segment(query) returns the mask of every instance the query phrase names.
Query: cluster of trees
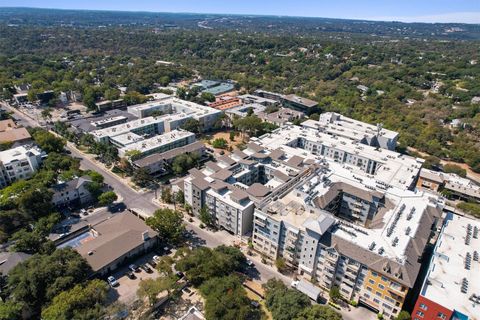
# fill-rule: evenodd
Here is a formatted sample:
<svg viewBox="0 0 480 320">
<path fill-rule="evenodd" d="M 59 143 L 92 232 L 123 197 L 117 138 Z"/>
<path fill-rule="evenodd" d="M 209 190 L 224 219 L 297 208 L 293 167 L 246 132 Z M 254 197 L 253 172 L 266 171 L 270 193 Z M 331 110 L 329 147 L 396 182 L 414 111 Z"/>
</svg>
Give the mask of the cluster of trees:
<svg viewBox="0 0 480 320">
<path fill-rule="evenodd" d="M 173 161 L 171 167 L 174 173 L 180 175 L 185 173 L 192 168 L 197 166 L 199 164 L 200 156 L 199 154 L 194 152 L 195 153 L 185 153 L 175 157 Z"/>
<path fill-rule="evenodd" d="M 314 320 L 341 320 L 342 316 L 333 309 L 327 306 L 315 305 L 312 306 L 311 302 L 308 296 L 294 289 L 288 288 L 282 281 L 275 279 L 271 279 L 264 285 L 265 293 L 265 300 L 267 308 L 272 314 L 273 320 Z"/>
<path fill-rule="evenodd" d="M 157 85 L 164 85 L 171 81 L 190 77 L 197 73 L 206 78 L 234 79 L 243 90 L 250 91 L 259 88 L 282 93 L 294 93 L 317 100 L 322 111 L 336 111 L 360 120 L 372 123 L 383 123 L 386 128 L 401 131 L 401 147 L 411 146 L 438 157 L 468 163 L 475 171 L 480 171 L 479 133 L 480 127 L 479 105 L 471 102 L 472 97 L 480 96 L 480 87 L 476 78 L 480 70 L 480 64 L 470 63 L 477 50 L 475 42 L 463 41 L 442 42 L 431 39 L 427 41 L 401 38 L 396 42 L 378 41 L 367 34 L 332 38 L 330 26 L 321 31 L 308 29 L 301 38 L 288 32 L 271 37 L 267 28 L 254 33 L 220 30 L 175 30 L 156 33 L 147 32 L 141 27 L 122 28 L 116 25 L 102 30 L 95 28 L 80 29 L 59 27 L 54 29 L 38 26 L 26 26 L 0 29 L 5 36 L 0 48 L 4 54 L 0 60 L 0 87 L 5 88 L 1 94 L 12 96 L 14 84 L 30 83 L 33 90 L 52 89 L 56 92 L 74 90 L 83 93 L 84 102 L 90 105 L 98 99 L 114 98 L 118 96 L 118 86 L 127 86 L 127 94 L 123 97 L 137 103 L 143 95 L 159 90 Z M 183 98 L 203 102 L 212 100 L 211 96 L 199 93 L 199 89 L 180 89 L 178 93 Z M 241 131 L 260 135 L 258 120 L 248 119 L 240 123 Z M 466 125 L 455 129 L 445 125 L 455 118 L 463 119 Z M 155 64 L 158 55 L 179 63 L 167 66 Z M 295 33 L 310 22 L 293 20 Z M 359 83 L 369 87 L 366 93 L 359 92 L 356 87 Z M 270 19 L 257 19 L 251 26 L 262 24 Z M 125 43 L 120 53 L 113 43 Z M 413 105 L 405 103 L 411 99 L 417 100 Z"/>
<path fill-rule="evenodd" d="M 185 226 L 183 222 L 183 214 L 179 211 L 166 208 L 155 210 L 153 217 L 147 218 L 146 223 L 150 227 L 158 232 L 160 237 L 167 243 L 177 244 L 182 241 L 185 230 Z"/>
<path fill-rule="evenodd" d="M 279 127 L 273 124 L 267 122 L 263 122 L 257 115 L 252 114 L 242 118 L 237 117 L 233 119 L 233 126 L 236 130 L 240 131 L 243 135 L 248 134 L 249 137 L 257 137 L 269 132 L 273 131 L 275 129 Z"/>
<path fill-rule="evenodd" d="M 23 314 L 27 314 L 32 318 L 37 318 L 42 312 L 42 318 L 49 319 L 70 319 L 74 315 L 80 316 L 86 309 L 101 302 L 101 297 L 94 295 L 92 291 L 99 293 L 96 288 L 100 287 L 97 282 L 90 283 L 85 283 L 91 270 L 87 262 L 75 251 L 71 249 L 59 249 L 50 254 L 36 254 L 10 271 L 5 288 L 2 288 L 2 294 L 3 302 L 0 302 L 0 319 L 10 320 L 21 319 Z M 102 310 L 97 308 L 99 316 Z M 74 287 L 80 283 L 82 287 Z M 80 303 L 72 303 L 75 301 Z"/>
<path fill-rule="evenodd" d="M 228 320 L 245 319 L 253 320 L 262 318 L 260 310 L 252 306 L 242 285 L 242 279 L 235 275 L 231 275 L 236 271 L 241 271 L 246 259 L 239 249 L 232 247 L 224 246 L 220 246 L 214 249 L 203 247 L 197 248 L 185 255 L 176 262 L 176 269 L 186 273 L 188 279 L 195 287 L 199 288 L 200 292 L 205 299 L 205 314 L 208 319 Z"/>
</svg>

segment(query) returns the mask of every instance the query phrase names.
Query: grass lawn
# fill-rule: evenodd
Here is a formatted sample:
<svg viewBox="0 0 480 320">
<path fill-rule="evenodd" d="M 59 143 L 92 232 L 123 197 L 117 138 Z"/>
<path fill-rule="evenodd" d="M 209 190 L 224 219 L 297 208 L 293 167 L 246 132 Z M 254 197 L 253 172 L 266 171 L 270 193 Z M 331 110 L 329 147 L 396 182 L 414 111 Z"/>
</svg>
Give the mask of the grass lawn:
<svg viewBox="0 0 480 320">
<path fill-rule="evenodd" d="M 245 289 L 247 293 L 247 297 L 252 300 L 258 301 L 260 303 L 263 313 L 262 319 L 269 320 L 273 320 L 272 316 L 270 312 L 266 307 L 265 302 L 263 299 L 253 292 L 247 288 L 245 288 Z"/>
</svg>

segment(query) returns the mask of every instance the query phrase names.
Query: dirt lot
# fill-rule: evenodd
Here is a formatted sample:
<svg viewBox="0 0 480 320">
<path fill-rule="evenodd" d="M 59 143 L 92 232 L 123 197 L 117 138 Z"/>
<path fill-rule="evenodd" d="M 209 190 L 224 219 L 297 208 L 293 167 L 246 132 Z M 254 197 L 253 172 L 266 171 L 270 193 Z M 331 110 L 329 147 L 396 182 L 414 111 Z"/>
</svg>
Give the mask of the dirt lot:
<svg viewBox="0 0 480 320">
<path fill-rule="evenodd" d="M 228 146 L 226 150 L 222 149 L 214 148 L 205 140 L 204 142 L 211 148 L 215 150 L 215 153 L 220 153 L 218 152 L 223 151 L 226 153 L 224 154 L 228 154 L 231 153 L 227 150 L 231 148 L 232 148 L 232 151 L 238 149 L 238 144 L 240 144 L 244 141 L 242 141 L 242 137 L 239 135 L 235 135 L 235 137 L 234 141 L 230 141 L 230 131 L 226 132 L 218 132 L 212 135 L 210 140 L 212 143 L 215 139 L 222 138 L 226 140 Z"/>
</svg>

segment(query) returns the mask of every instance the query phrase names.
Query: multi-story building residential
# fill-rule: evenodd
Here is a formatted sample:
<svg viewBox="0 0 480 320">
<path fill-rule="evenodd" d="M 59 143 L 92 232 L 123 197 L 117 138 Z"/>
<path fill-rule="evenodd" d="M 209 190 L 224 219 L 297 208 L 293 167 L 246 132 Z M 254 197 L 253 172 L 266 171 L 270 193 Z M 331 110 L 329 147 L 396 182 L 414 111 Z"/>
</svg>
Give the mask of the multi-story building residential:
<svg viewBox="0 0 480 320">
<path fill-rule="evenodd" d="M 303 121 L 302 126 L 318 130 L 334 136 L 342 137 L 357 141 L 363 144 L 390 150 L 395 150 L 399 134 L 396 132 L 383 128 L 381 124 L 373 125 L 346 117 L 337 113 L 331 112 L 321 113 L 318 121 L 312 120 Z"/>
<path fill-rule="evenodd" d="M 91 125 L 97 129 L 103 129 L 109 127 L 115 126 L 124 123 L 128 122 L 128 118 L 124 116 L 114 116 L 116 117 L 112 117 L 106 118 L 96 121 L 91 122 Z"/>
<path fill-rule="evenodd" d="M 473 201 L 480 202 L 480 186 L 476 184 L 472 181 L 466 178 L 463 178 L 456 174 L 452 173 L 444 173 L 422 168 L 417 183 L 417 189 L 431 190 L 437 192 L 442 192 L 450 198 L 458 199 L 466 201 Z"/>
<path fill-rule="evenodd" d="M 4 187 L 15 181 L 30 178 L 38 169 L 43 159 L 46 155 L 42 150 L 35 146 L 29 146 L 25 145 L 0 152 L 0 186 Z"/>
<path fill-rule="evenodd" d="M 158 117 L 165 121 L 165 128 L 172 127 L 171 131 L 179 126 L 188 119 L 192 118 L 198 120 L 204 130 L 209 130 L 215 123 L 218 118 L 222 113 L 222 111 L 210 107 L 197 104 L 193 102 L 183 100 L 169 96 L 157 100 L 143 104 L 128 107 L 128 112 L 140 118 L 148 117 L 154 113 L 161 113 L 166 116 Z M 180 124 L 175 124 L 175 121 L 180 121 Z M 167 128 L 166 131 L 170 131 Z"/>
<path fill-rule="evenodd" d="M 427 274 L 425 278 L 412 314 L 412 320 L 468 320 L 479 319 L 480 311 L 480 284 L 478 280 L 478 275 L 480 271 L 480 242 L 479 238 L 480 226 L 479 221 L 455 215 L 448 214 L 441 232 L 439 236 L 432 256 Z"/>
<path fill-rule="evenodd" d="M 267 149 L 273 150 L 279 148 L 291 154 L 297 154 L 303 157 L 315 160 L 325 159 L 327 161 L 336 162 L 352 168 L 356 172 L 367 177 L 374 177 L 380 187 L 387 188 L 391 186 L 406 189 L 413 189 L 421 167 L 423 163 L 423 159 L 416 158 L 408 156 L 389 150 L 366 145 L 354 140 L 329 134 L 312 128 L 296 126 L 288 124 L 280 128 L 259 138 L 252 138 L 251 140 L 263 146 Z"/>
<path fill-rule="evenodd" d="M 242 105 L 225 110 L 225 114 L 229 116 L 232 120 L 235 116 L 238 117 L 243 118 L 247 116 L 251 113 L 258 116 L 260 114 L 265 111 L 266 107 L 264 105 L 256 103 L 252 103 L 248 104 L 242 104 Z"/>
<path fill-rule="evenodd" d="M 284 107 L 303 112 L 309 115 L 313 113 L 318 111 L 318 102 L 292 94 L 288 95 L 284 95 L 281 101 Z"/>
<path fill-rule="evenodd" d="M 86 176 L 82 176 L 65 182 L 60 183 L 52 187 L 53 194 L 52 199 L 52 203 L 56 206 L 63 206 L 72 204 L 76 204 L 83 205 L 88 203 L 92 201 L 92 197 L 88 189 L 87 185 L 92 181 L 90 177 Z"/>
<path fill-rule="evenodd" d="M 256 208 L 254 214 L 253 242 L 254 248 L 272 261 L 281 258 L 303 278 L 326 290 L 330 290 L 333 286 L 337 286 L 345 299 L 356 301 L 378 311 L 388 319 L 393 319 L 401 310 L 407 293 L 414 285 L 420 269 L 420 260 L 431 233 L 441 216 L 442 204 L 439 199 L 428 194 L 391 187 L 387 189 L 377 188 L 375 179 L 357 176 L 353 171 L 340 164 L 331 162 L 315 165 L 316 169 L 307 179 L 300 182 L 295 188 Z"/>
<path fill-rule="evenodd" d="M 164 126 L 164 120 L 160 117 L 147 117 L 141 119 L 133 120 L 128 122 L 105 128 L 93 131 L 91 133 L 97 142 L 111 143 L 113 139 L 118 136 L 127 134 L 131 133 L 137 136 L 150 136 L 162 133 L 165 131 Z"/>
<path fill-rule="evenodd" d="M 251 104 L 256 103 L 265 106 L 277 106 L 281 103 L 277 100 L 271 99 L 264 97 L 262 97 L 257 95 L 245 94 L 246 95 L 241 95 L 237 97 L 244 103 L 242 104 Z"/>
<path fill-rule="evenodd" d="M 143 157 L 157 153 L 163 153 L 173 149 L 182 147 L 193 143 L 196 141 L 195 134 L 182 130 L 175 130 L 146 139 L 130 142 L 132 141 L 123 135 L 114 138 L 117 143 L 124 145 L 118 151 L 120 157 L 123 157 L 131 151 L 139 151 L 140 153 L 139 157 Z M 118 139 L 122 138 L 122 140 Z"/>
<path fill-rule="evenodd" d="M 195 141 L 182 147 L 179 147 L 165 152 L 152 154 L 141 159 L 133 161 L 133 165 L 137 168 L 145 168 L 150 174 L 161 175 L 170 172 L 170 166 L 173 160 L 178 156 L 182 154 L 196 154 L 199 160 L 203 162 L 205 155 L 205 147 L 203 143 L 199 141 Z"/>
<path fill-rule="evenodd" d="M 259 118 L 265 122 L 271 123 L 276 125 L 281 126 L 289 122 L 293 122 L 294 120 L 298 120 L 304 118 L 304 113 L 300 111 L 293 110 L 288 108 L 282 108 L 277 111 L 271 113 L 261 112 L 258 115 Z"/>
<path fill-rule="evenodd" d="M 231 156 L 221 156 L 217 158 L 217 162 L 207 162 L 205 167 L 201 170 L 195 169 L 190 170 L 190 174 L 184 181 L 185 201 L 192 206 L 193 213 L 198 215 L 202 207 L 206 207 L 219 226 L 237 235 L 243 236 L 251 234 L 253 212 L 254 206 L 269 200 L 293 186 L 309 172 L 309 163 L 303 163 L 302 158 L 283 158 L 283 152 L 279 150 L 272 152 L 268 152 L 258 145 L 249 143 L 246 150 L 250 155 L 238 150 L 234 151 Z"/>
</svg>

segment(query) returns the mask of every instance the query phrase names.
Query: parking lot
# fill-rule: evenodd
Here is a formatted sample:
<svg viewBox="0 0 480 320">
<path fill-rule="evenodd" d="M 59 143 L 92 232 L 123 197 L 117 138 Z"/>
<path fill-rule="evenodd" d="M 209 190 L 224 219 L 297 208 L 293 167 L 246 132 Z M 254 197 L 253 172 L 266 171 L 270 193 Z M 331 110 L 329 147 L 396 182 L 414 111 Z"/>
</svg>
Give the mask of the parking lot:
<svg viewBox="0 0 480 320">
<path fill-rule="evenodd" d="M 137 298 L 137 291 L 141 280 L 149 279 L 153 279 L 159 277 L 159 274 L 155 268 L 148 264 L 147 265 L 151 270 L 151 272 L 147 272 L 139 268 L 139 272 L 133 272 L 135 279 L 130 279 L 127 275 L 130 270 L 129 270 L 127 265 L 119 269 L 115 272 L 112 275 L 117 279 L 118 283 L 117 287 L 112 288 L 110 294 L 113 299 L 118 299 L 118 301 L 126 304 L 130 304 L 134 302 Z M 143 256 L 132 262 L 134 264 L 137 266 L 145 265 L 149 261 L 151 260 L 155 253 L 150 253 Z"/>
</svg>

